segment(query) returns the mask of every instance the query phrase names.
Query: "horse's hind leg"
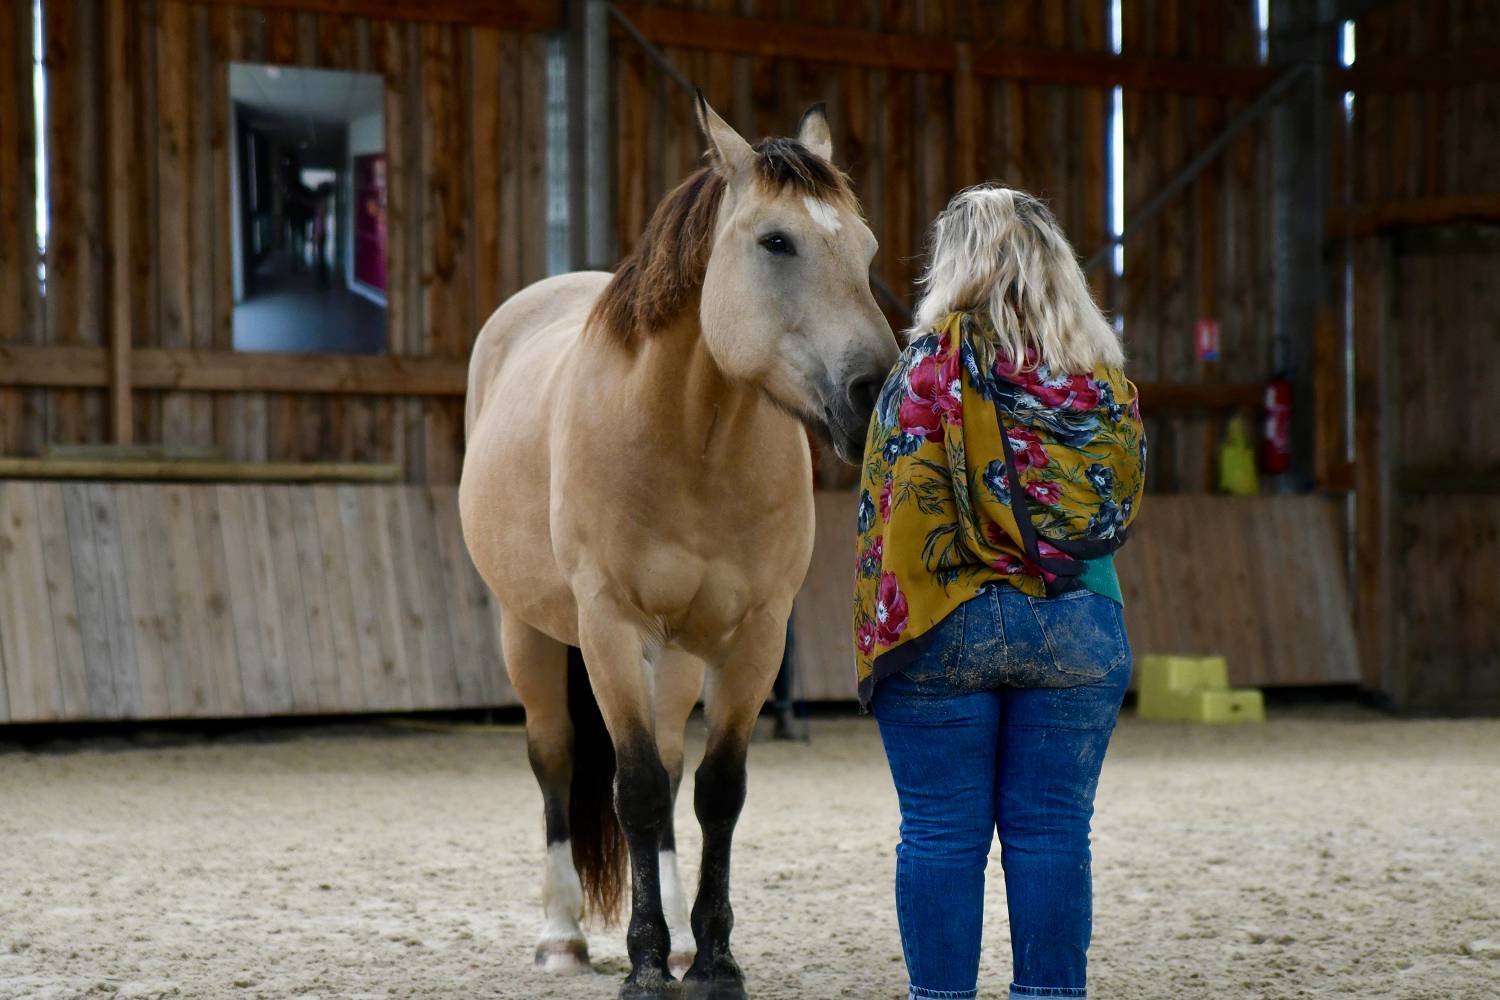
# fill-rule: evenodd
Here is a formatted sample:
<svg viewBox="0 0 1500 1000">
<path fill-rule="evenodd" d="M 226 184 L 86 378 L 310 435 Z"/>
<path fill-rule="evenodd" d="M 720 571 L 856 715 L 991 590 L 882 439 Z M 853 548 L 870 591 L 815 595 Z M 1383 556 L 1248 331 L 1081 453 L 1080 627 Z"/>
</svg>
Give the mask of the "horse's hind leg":
<svg viewBox="0 0 1500 1000">
<path fill-rule="evenodd" d="M 528 756 L 543 797 L 547 849 L 543 881 L 544 926 L 534 955 L 537 966 L 554 971 L 583 971 L 589 968 L 586 940 L 580 926 L 584 900 L 582 884 L 574 865 L 569 817 L 573 762 L 573 725 L 569 715 L 567 692 L 567 647 L 523 624 L 514 615 L 503 618 L 502 643 L 507 672 L 525 708 Z"/>
<path fill-rule="evenodd" d="M 675 805 L 683 773 L 685 724 L 701 694 L 705 666 L 700 658 L 681 650 L 670 648 L 662 652 L 655 667 L 654 690 L 656 733 L 658 751 L 671 783 L 672 800 Z M 681 976 L 692 963 L 695 951 L 689 916 L 688 899 L 683 887 L 678 862 L 673 818 L 669 814 L 663 835 L 659 856 L 660 879 L 663 910 L 669 929 L 670 943 L 669 967 L 673 975 Z"/>
</svg>

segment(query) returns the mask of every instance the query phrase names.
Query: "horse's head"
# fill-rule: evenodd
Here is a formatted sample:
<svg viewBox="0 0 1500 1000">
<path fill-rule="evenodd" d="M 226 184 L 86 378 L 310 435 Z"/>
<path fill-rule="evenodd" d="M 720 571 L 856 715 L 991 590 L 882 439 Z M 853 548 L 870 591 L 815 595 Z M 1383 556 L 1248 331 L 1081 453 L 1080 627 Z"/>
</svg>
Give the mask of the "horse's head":
<svg viewBox="0 0 1500 1000">
<path fill-rule="evenodd" d="M 767 139 L 752 146 L 714 112 L 699 95 L 698 115 L 724 186 L 702 284 L 700 320 L 706 346 L 727 375 L 757 384 L 770 399 L 825 435 L 843 460 L 858 462 L 875 398 L 899 352 L 895 339 L 871 292 L 868 269 L 878 246 L 842 173 L 830 163 L 833 142 L 820 104 L 805 113 L 796 139 Z"/>
</svg>

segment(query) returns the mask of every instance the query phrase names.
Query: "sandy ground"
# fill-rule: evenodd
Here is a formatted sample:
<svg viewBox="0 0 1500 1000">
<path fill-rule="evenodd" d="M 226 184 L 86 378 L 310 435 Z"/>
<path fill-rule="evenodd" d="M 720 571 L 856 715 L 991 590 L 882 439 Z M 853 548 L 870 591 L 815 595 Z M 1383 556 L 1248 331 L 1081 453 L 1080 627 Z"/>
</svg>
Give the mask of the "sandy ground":
<svg viewBox="0 0 1500 1000">
<path fill-rule="evenodd" d="M 540 813 L 519 734 L 417 733 L 341 725 L 158 746 L 112 742 L 35 752 L 0 747 L 0 998 L 154 998 L 612 998 L 625 966 L 622 933 L 602 931 L 592 937 L 596 975 L 557 980 L 529 966 L 539 915 Z M 1459 1000 L 1500 997 L 1500 722 L 1399 722 L 1349 709 L 1287 710 L 1263 728 L 1205 729 L 1124 722 L 1106 765 L 1096 819 L 1096 923 L 1090 994 L 1099 998 L 1423 998 Z M 872 723 L 865 719 L 815 721 L 812 746 L 757 745 L 752 756 L 752 793 L 736 849 L 737 949 L 755 999 L 905 996 L 891 888 L 897 810 Z M 991 878 L 982 996 L 1003 996 L 1009 968 L 1002 882 Z M 693 858 L 699 839 L 680 808 L 684 857 Z"/>
</svg>

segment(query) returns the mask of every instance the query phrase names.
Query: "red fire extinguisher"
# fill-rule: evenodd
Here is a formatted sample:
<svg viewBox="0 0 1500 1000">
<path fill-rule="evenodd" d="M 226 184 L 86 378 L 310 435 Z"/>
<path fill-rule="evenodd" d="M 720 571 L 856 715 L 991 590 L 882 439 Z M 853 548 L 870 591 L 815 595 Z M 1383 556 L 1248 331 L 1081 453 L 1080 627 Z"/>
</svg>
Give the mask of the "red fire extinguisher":
<svg viewBox="0 0 1500 1000">
<path fill-rule="evenodd" d="M 1288 472 L 1291 462 L 1291 416 L 1292 384 L 1283 374 L 1266 383 L 1264 397 L 1264 431 L 1261 449 L 1262 467 L 1265 474 L 1274 475 Z"/>
</svg>

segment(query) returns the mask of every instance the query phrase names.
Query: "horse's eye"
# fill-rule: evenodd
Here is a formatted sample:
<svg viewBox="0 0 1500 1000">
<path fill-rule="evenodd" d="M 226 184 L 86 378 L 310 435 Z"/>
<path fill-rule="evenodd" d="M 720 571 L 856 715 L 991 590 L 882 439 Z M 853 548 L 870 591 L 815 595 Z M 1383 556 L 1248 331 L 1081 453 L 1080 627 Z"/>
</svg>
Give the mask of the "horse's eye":
<svg viewBox="0 0 1500 1000">
<path fill-rule="evenodd" d="M 796 256 L 796 247 L 789 238 L 780 232 L 769 234 L 759 240 L 760 246 L 773 255 Z"/>
</svg>

